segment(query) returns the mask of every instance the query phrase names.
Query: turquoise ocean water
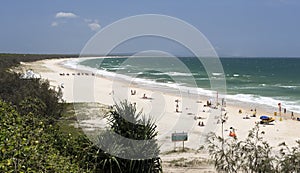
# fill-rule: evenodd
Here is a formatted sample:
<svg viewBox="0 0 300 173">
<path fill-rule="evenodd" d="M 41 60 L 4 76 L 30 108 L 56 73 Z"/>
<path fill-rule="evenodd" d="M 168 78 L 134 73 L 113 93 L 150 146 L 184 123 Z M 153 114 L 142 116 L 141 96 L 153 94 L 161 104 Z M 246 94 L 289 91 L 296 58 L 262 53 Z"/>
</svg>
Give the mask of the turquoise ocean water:
<svg viewBox="0 0 300 173">
<path fill-rule="evenodd" d="M 300 58 L 220 58 L 223 67 L 226 80 L 227 96 L 230 99 L 253 103 L 264 104 L 275 107 L 279 102 L 290 111 L 300 112 Z M 166 58 L 138 58 L 134 60 L 124 57 L 113 57 L 115 58 L 95 59 L 86 60 L 79 63 L 82 65 L 98 69 L 99 73 L 106 75 L 116 73 L 122 78 L 126 80 L 130 80 L 134 77 L 136 82 L 150 84 L 157 87 L 162 86 L 172 88 L 176 85 L 187 87 L 189 92 L 198 91 L 197 88 L 201 88 L 202 95 L 210 92 L 210 82 L 207 73 L 199 60 L 193 57 L 185 57 L 179 58 L 180 67 L 176 64 Z M 213 77 L 217 77 L 222 74 L 213 73 Z M 196 81 L 196 86 L 192 83 Z"/>
</svg>

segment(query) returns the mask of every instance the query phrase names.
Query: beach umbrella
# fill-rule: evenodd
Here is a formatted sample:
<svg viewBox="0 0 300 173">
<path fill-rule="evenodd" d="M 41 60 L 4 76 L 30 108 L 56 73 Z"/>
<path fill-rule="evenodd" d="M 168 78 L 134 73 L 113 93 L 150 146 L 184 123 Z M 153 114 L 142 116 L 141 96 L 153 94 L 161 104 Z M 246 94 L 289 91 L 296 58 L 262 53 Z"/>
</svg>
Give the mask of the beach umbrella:
<svg viewBox="0 0 300 173">
<path fill-rule="evenodd" d="M 269 119 L 269 117 L 265 115 L 261 115 L 263 116 L 260 116 L 260 119 L 264 120 L 265 119 Z"/>
</svg>

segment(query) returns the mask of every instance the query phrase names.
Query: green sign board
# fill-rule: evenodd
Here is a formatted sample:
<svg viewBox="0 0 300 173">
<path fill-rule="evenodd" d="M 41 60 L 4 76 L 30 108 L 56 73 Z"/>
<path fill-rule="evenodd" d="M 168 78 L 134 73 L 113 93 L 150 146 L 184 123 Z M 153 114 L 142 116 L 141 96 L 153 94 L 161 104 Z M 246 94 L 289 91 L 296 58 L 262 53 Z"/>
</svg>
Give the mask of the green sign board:
<svg viewBox="0 0 300 173">
<path fill-rule="evenodd" d="M 181 133 L 172 133 L 172 140 L 173 142 L 182 141 L 187 141 L 188 139 L 188 134 L 183 132 Z"/>
</svg>

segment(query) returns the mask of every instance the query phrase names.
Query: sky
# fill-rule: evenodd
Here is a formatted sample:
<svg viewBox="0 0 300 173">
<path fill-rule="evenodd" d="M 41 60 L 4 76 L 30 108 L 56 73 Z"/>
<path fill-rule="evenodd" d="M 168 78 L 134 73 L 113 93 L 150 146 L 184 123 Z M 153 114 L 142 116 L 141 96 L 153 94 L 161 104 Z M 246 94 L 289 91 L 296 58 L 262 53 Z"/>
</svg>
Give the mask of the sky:
<svg viewBox="0 0 300 173">
<path fill-rule="evenodd" d="M 171 16 L 182 20 L 192 25 L 205 35 L 215 49 L 219 56 L 270 57 L 300 57 L 300 0 L 189 0 L 183 1 L 167 0 L 161 1 L 157 0 L 147 1 L 130 0 L 126 1 L 122 0 L 112 0 L 108 1 L 92 0 L 28 0 L 24 1 L 16 0 L 2 0 L 0 3 L 0 53 L 36 53 L 59 54 L 79 54 L 89 39 L 102 29 L 119 20 L 131 16 L 145 14 L 158 14 Z M 135 42 L 127 42 L 115 49 L 115 53 L 128 53 L 146 50 L 164 49 L 164 51 L 177 55 L 184 55 L 188 52 L 174 43 L 154 38 L 145 38 L 145 40 L 138 40 Z"/>
</svg>

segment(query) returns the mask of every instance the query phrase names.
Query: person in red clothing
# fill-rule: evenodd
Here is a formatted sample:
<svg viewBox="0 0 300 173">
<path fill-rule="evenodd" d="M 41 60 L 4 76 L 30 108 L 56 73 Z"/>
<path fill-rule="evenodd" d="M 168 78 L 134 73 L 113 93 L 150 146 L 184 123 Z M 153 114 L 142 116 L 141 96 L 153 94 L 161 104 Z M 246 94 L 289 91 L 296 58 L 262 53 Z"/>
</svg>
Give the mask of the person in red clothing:
<svg viewBox="0 0 300 173">
<path fill-rule="evenodd" d="M 237 136 L 235 132 L 235 129 L 232 127 L 229 128 L 231 129 L 229 135 L 229 136 L 234 138 L 238 137 Z"/>
</svg>

